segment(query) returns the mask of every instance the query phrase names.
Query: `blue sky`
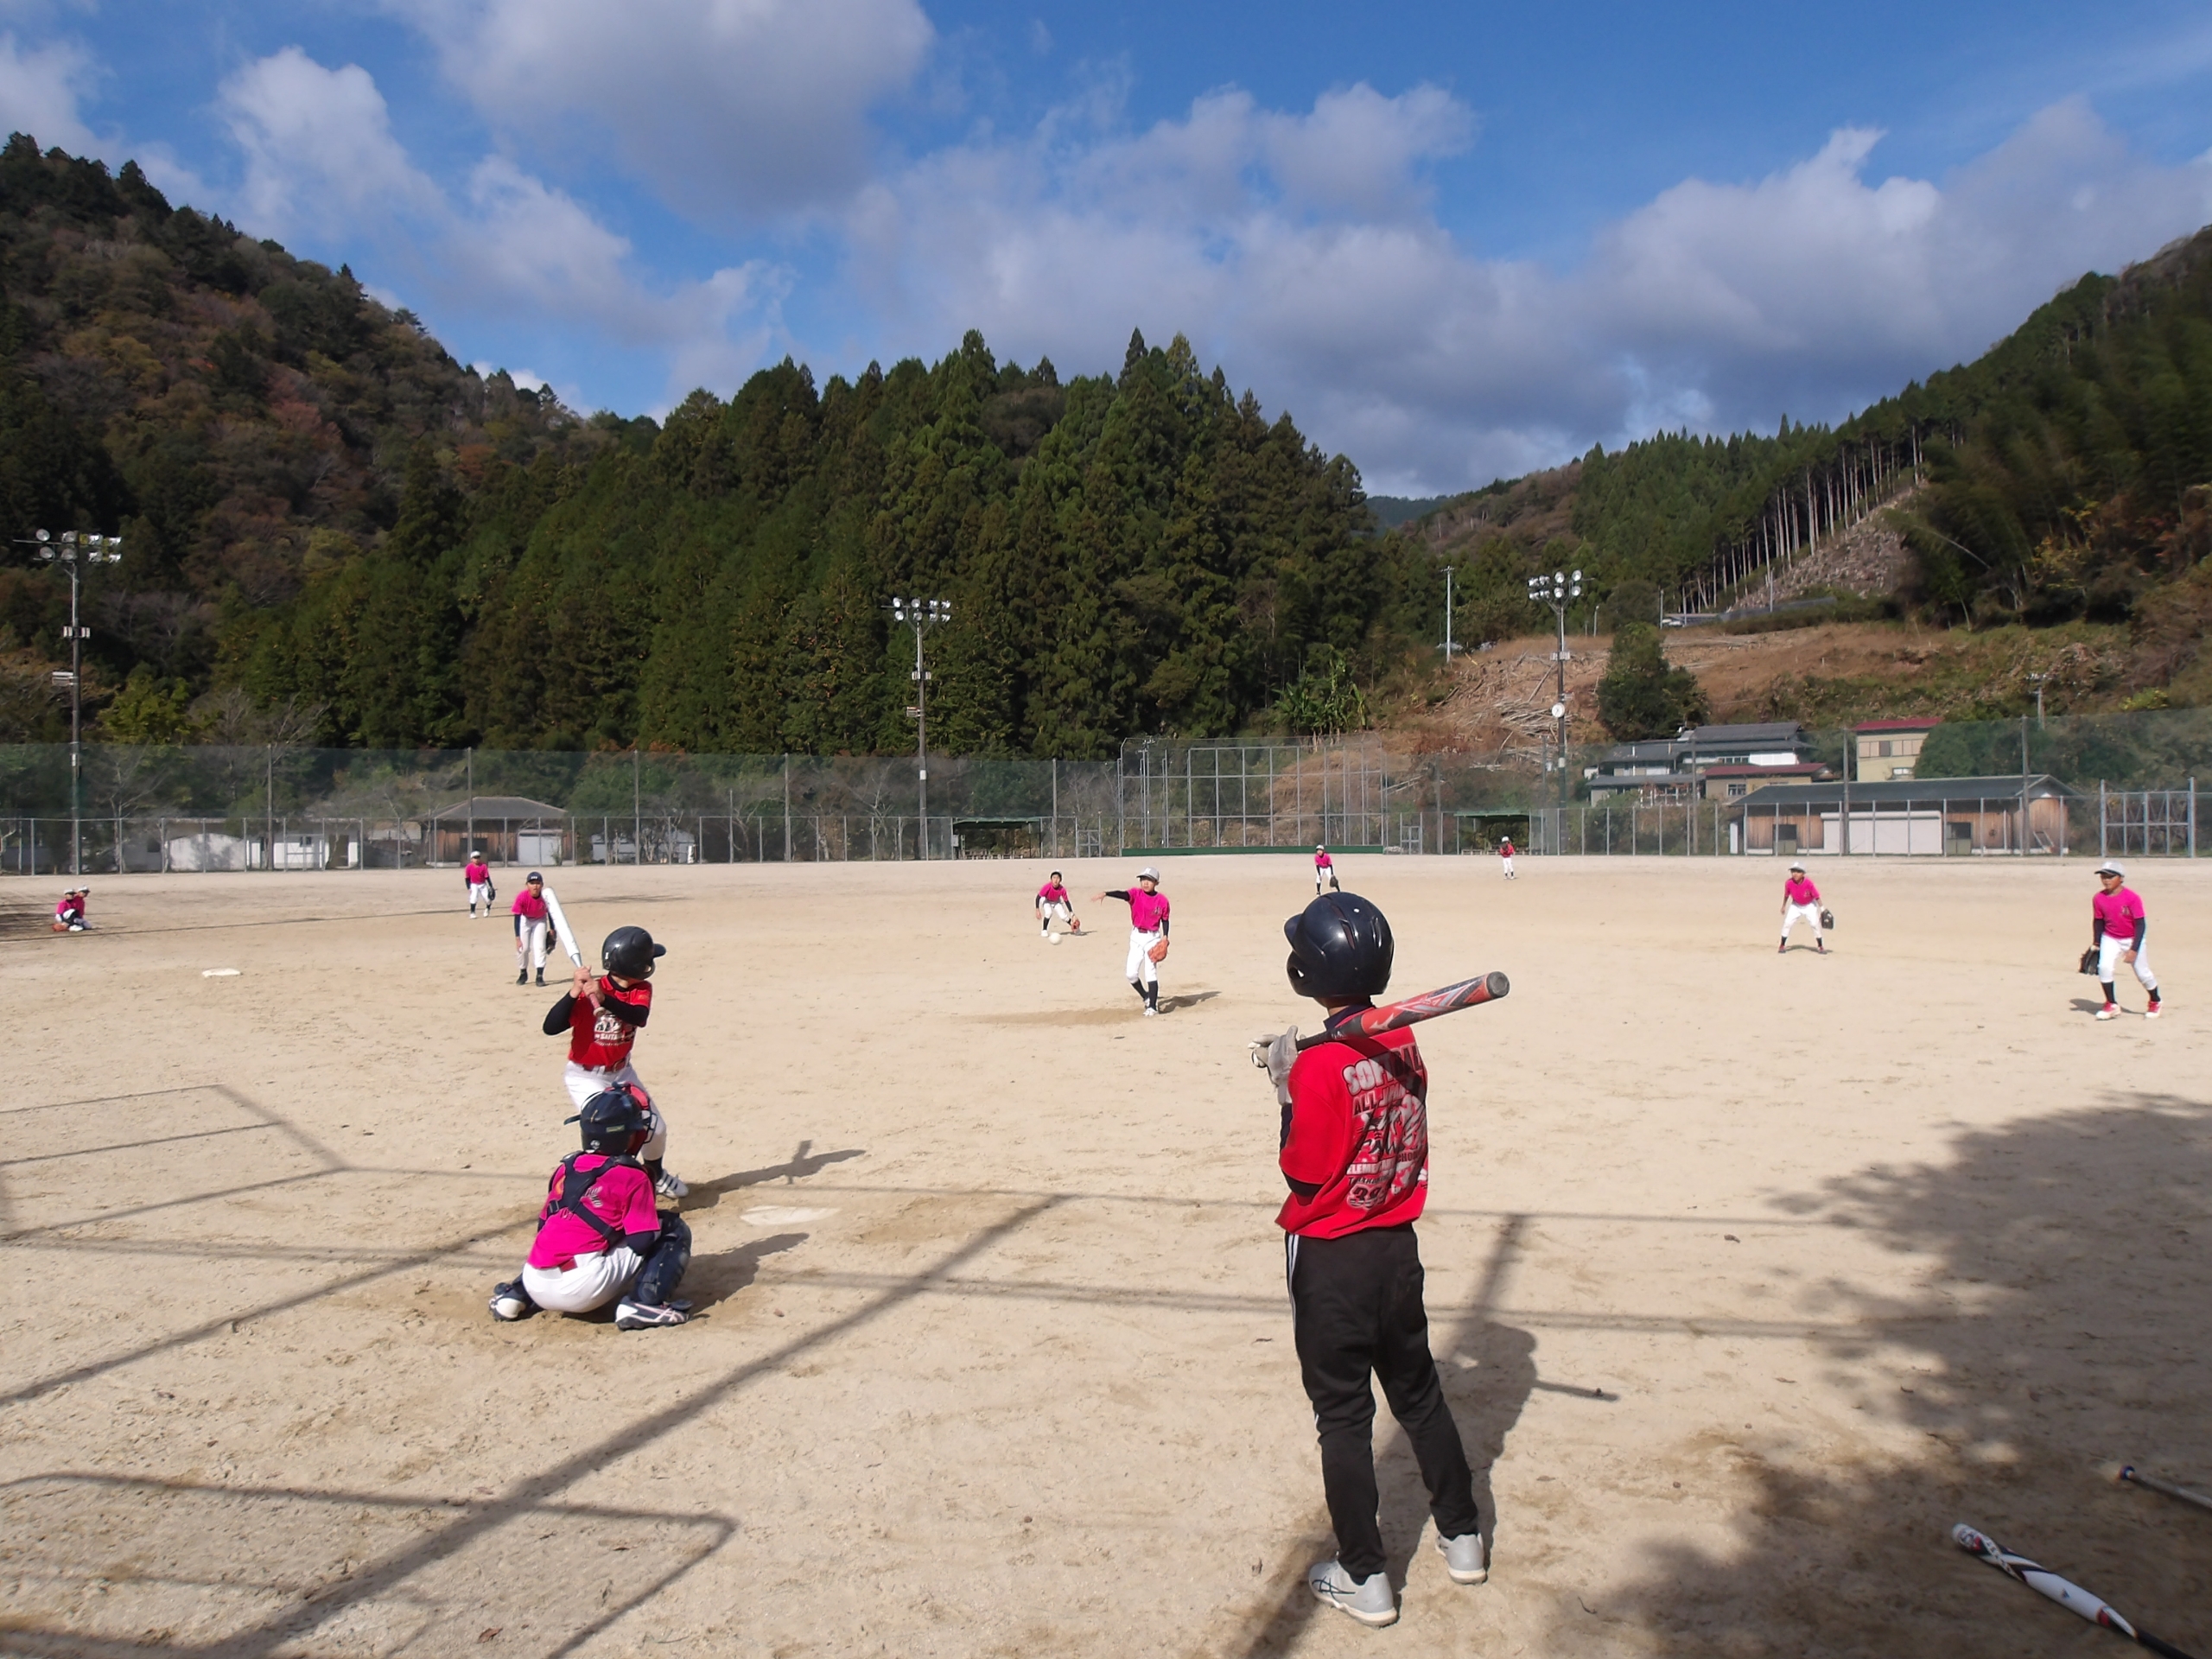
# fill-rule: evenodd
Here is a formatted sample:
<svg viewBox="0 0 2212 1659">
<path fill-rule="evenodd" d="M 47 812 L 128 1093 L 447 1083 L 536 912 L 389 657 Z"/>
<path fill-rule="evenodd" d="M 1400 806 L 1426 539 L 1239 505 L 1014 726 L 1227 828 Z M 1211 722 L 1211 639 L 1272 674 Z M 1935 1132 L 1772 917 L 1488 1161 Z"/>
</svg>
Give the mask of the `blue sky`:
<svg viewBox="0 0 2212 1659">
<path fill-rule="evenodd" d="M 1719 430 L 1840 416 L 1913 378 L 1974 354 L 2084 269 L 2112 270 L 2212 220 L 2212 14 L 2201 4 L 1643 5 L 1352 7 L 1295 3 L 1023 5 L 1010 0 L 0 0 L 0 123 L 117 164 L 136 156 L 169 194 L 334 265 L 419 314 L 458 357 L 548 380 L 575 407 L 659 413 L 698 384 L 723 393 L 787 352 L 828 374 L 950 349 L 968 326 L 1024 364 L 1049 354 L 1064 374 L 1116 368 L 1132 326 L 1160 342 L 1176 333 L 1387 492 L 1460 489 L 1668 426 Z"/>
</svg>

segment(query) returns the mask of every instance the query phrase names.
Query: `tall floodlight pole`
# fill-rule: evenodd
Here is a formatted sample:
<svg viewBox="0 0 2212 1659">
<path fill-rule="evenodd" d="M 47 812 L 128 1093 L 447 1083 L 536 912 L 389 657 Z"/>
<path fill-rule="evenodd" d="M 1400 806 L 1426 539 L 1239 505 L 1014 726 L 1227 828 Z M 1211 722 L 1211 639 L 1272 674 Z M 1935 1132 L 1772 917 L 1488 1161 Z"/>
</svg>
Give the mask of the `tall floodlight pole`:
<svg viewBox="0 0 2212 1659">
<path fill-rule="evenodd" d="M 1554 658 L 1557 667 L 1556 699 L 1550 711 L 1557 728 L 1555 762 L 1560 772 L 1560 805 L 1564 810 L 1568 797 L 1567 707 L 1565 694 L 1565 664 L 1569 660 L 1565 632 L 1566 614 L 1570 603 L 1582 595 L 1584 574 L 1577 569 L 1571 573 L 1557 571 L 1529 578 L 1528 588 L 1530 602 L 1547 604 L 1555 611 L 1558 645 Z"/>
<path fill-rule="evenodd" d="M 1448 668 L 1454 651 L 1453 633 L 1453 567 L 1444 567 L 1446 590 L 1444 617 L 1445 632 L 1443 649 Z"/>
<path fill-rule="evenodd" d="M 927 859 L 926 803 L 926 688 L 930 679 L 924 659 L 924 637 L 926 628 L 949 620 L 953 610 L 949 601 L 933 599 L 893 598 L 890 603 L 895 620 L 913 629 L 916 656 L 912 677 L 916 690 L 916 703 L 907 709 L 908 716 L 918 722 L 918 826 L 920 858 Z"/>
<path fill-rule="evenodd" d="M 70 582 L 70 620 L 65 632 L 71 643 L 71 669 L 54 672 L 54 680 L 66 683 L 72 695 L 71 758 L 72 874 L 81 876 L 81 646 L 90 632 L 79 622 L 80 571 L 84 564 L 114 564 L 121 560 L 121 537 L 65 531 L 57 537 L 41 528 L 25 544 L 34 546 L 41 561 L 67 568 Z"/>
</svg>

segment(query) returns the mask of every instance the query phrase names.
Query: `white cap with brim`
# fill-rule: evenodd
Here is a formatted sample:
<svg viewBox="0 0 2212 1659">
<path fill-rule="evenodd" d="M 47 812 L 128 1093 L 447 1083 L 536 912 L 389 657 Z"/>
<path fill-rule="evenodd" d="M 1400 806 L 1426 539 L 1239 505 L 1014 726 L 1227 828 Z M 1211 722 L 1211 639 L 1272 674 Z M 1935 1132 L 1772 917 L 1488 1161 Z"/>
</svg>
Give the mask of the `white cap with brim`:
<svg viewBox="0 0 2212 1659">
<path fill-rule="evenodd" d="M 1147 866 L 1138 871 L 1138 880 L 1160 880 L 1160 873 L 1156 868 Z"/>
<path fill-rule="evenodd" d="M 2107 874 L 2125 878 L 2125 868 L 2116 861 L 2107 860 L 2099 865 L 2094 873 L 2101 876 Z"/>
<path fill-rule="evenodd" d="M 1787 867 L 1791 870 L 1803 873 L 1808 868 L 1800 861 L 1794 861 Z"/>
</svg>

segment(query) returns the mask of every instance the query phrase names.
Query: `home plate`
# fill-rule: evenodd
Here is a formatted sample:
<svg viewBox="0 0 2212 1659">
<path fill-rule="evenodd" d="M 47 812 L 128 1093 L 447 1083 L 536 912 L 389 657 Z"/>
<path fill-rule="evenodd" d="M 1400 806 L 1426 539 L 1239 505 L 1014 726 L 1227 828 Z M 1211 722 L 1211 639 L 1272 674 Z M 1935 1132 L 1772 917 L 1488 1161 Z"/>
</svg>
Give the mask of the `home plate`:
<svg viewBox="0 0 2212 1659">
<path fill-rule="evenodd" d="M 816 1208 L 766 1206 L 753 1208 L 742 1212 L 741 1218 L 746 1224 L 758 1227 L 788 1225 L 820 1220 L 837 1213 L 834 1208 Z"/>
<path fill-rule="evenodd" d="M 214 968 L 202 970 L 202 977 L 221 977 L 239 976 L 241 970 L 235 968 Z"/>
</svg>

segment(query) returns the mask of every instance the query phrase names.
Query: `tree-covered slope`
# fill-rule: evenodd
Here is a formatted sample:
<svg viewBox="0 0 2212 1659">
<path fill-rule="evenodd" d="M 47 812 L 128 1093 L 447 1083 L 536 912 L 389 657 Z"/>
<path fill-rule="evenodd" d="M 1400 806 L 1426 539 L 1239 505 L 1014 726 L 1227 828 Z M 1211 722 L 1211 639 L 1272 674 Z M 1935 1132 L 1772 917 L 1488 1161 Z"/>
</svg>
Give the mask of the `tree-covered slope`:
<svg viewBox="0 0 2212 1659">
<path fill-rule="evenodd" d="M 347 745 L 662 746 L 821 753 L 900 749 L 911 741 L 911 640 L 887 613 L 893 594 L 950 599 L 954 619 L 931 637 L 932 744 L 970 752 L 1103 755 L 1133 733 L 1221 734 L 1318 704 L 1288 690 L 1389 673 L 1435 605 L 1429 564 L 1395 537 L 1372 538 L 1357 471 L 1203 370 L 1182 339 L 1160 351 L 1134 339 L 1120 374 L 1060 381 L 1051 365 L 998 364 L 977 334 L 933 365 L 912 360 L 823 385 L 791 361 L 757 375 L 728 402 L 696 392 L 665 422 L 578 416 L 500 375 L 480 378 L 353 282 L 162 199 L 130 165 L 118 176 L 16 137 L 0 159 L 0 490 L 10 528 L 120 531 L 126 559 L 92 580 L 88 687 L 111 735 L 166 738 L 219 710 L 309 710 L 314 736 Z M 54 734 L 59 715 L 43 671 L 65 652 L 66 588 L 54 573 L 16 560 L 0 576 L 0 721 L 12 735 Z"/>
</svg>

